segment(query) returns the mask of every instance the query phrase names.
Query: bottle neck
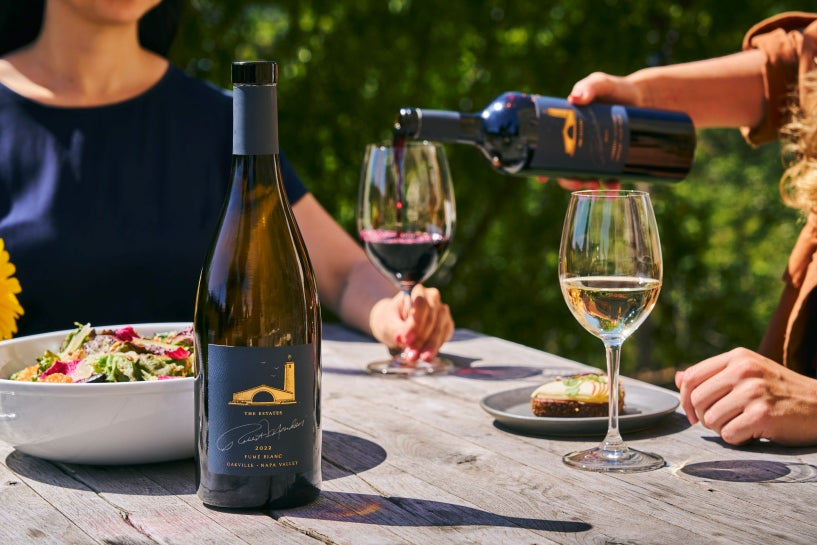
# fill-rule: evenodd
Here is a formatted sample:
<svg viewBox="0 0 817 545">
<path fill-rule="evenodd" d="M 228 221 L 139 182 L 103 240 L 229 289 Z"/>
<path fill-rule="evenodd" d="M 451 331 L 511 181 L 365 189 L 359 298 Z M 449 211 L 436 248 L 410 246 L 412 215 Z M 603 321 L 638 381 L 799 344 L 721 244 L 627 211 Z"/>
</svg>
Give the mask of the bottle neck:
<svg viewBox="0 0 817 545">
<path fill-rule="evenodd" d="M 275 85 L 235 85 L 233 91 L 233 155 L 278 155 L 279 149 L 277 118 L 277 89 Z"/>
<path fill-rule="evenodd" d="M 414 108 L 405 108 L 400 110 L 398 117 L 395 123 L 395 134 L 399 134 L 411 139 L 454 143 L 477 144 L 483 142 L 482 120 L 479 114 L 470 114 L 451 111 Z"/>
</svg>

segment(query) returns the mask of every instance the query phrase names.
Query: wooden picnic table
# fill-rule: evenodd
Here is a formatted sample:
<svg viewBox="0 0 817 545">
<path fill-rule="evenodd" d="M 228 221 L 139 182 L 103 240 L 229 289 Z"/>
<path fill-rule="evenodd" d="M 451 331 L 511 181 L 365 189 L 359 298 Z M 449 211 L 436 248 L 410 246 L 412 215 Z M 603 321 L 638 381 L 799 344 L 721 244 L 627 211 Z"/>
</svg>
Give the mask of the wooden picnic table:
<svg viewBox="0 0 817 545">
<path fill-rule="evenodd" d="M 488 394 L 537 385 L 550 376 L 585 369 L 583 365 L 561 357 L 468 330 L 459 330 L 443 350 L 458 367 L 451 375 L 403 379 L 375 377 L 364 373 L 365 363 L 383 356 L 386 349 L 363 336 L 340 326 L 325 325 L 323 349 L 323 488 L 319 499 L 310 505 L 281 511 L 240 513 L 205 508 L 195 494 L 193 459 L 132 466 L 89 466 L 51 462 L 23 454 L 0 442 L 0 544 L 380 544 L 519 543 L 716 544 L 817 544 L 817 517 L 812 503 L 817 495 L 817 449 L 787 449 L 763 442 L 740 448 L 729 446 L 701 425 L 689 426 L 680 409 L 667 415 L 643 430 L 623 435 L 631 446 L 664 455 L 668 466 L 655 471 L 626 474 L 600 474 L 567 468 L 560 459 L 564 453 L 596 444 L 600 437 L 551 437 L 519 432 L 499 424 L 479 404 Z M 624 385 L 632 390 L 645 384 L 630 380 Z"/>
</svg>

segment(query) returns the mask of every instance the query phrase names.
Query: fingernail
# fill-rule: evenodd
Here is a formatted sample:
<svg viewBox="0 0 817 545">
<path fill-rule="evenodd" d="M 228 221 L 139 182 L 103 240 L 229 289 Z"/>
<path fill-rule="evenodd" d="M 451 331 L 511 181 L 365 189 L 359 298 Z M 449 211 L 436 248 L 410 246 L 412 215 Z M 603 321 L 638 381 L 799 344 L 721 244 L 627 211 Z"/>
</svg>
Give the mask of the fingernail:
<svg viewBox="0 0 817 545">
<path fill-rule="evenodd" d="M 570 102 L 582 102 L 586 100 L 587 96 L 587 91 L 572 91 L 568 98 Z"/>
</svg>

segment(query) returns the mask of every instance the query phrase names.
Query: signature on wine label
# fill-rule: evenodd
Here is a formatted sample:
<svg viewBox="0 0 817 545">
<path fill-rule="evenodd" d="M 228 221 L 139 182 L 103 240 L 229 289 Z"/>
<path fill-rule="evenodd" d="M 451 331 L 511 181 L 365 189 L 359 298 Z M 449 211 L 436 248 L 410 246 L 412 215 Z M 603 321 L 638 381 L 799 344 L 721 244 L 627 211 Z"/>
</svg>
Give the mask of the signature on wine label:
<svg viewBox="0 0 817 545">
<path fill-rule="evenodd" d="M 267 419 L 263 419 L 255 423 L 240 425 L 227 431 L 218 438 L 216 446 L 220 451 L 225 452 L 230 450 L 235 446 L 260 441 L 264 439 L 280 439 L 285 433 L 302 428 L 305 424 L 305 420 L 294 418 L 289 425 L 283 425 L 279 423 L 273 427 Z"/>
</svg>

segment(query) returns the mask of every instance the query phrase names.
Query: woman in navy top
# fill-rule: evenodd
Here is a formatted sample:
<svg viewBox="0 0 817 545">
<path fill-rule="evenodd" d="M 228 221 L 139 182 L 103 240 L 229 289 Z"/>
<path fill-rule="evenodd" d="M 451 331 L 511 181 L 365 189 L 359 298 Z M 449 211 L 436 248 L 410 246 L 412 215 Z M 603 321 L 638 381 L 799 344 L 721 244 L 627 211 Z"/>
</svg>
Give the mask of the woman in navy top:
<svg viewBox="0 0 817 545">
<path fill-rule="evenodd" d="M 151 21 L 164 25 L 180 12 L 182 0 L 134 0 L 130 1 L 46 0 L 39 35 L 15 37 L 19 42 L 0 59 L 0 232 L 22 288 L 18 297 L 25 312 L 18 321 L 19 335 L 72 328 L 75 321 L 97 325 L 192 320 L 198 276 L 225 197 L 230 173 L 232 106 L 230 94 L 186 75 L 162 56 L 171 39 L 150 32 Z M 305 188 L 284 155 L 282 168 L 288 196 L 313 262 L 322 302 L 353 326 L 371 334 L 393 349 L 408 344 L 416 358 L 430 359 L 453 332 L 453 320 L 437 289 L 420 287 L 415 293 L 414 315 L 403 318 L 400 294 L 368 261 L 359 245 L 336 223 Z M 4 18 L 18 29 L 26 27 L 24 16 Z M 23 1 L 24 7 L 2 8 L 30 11 L 33 5 Z"/>
</svg>

